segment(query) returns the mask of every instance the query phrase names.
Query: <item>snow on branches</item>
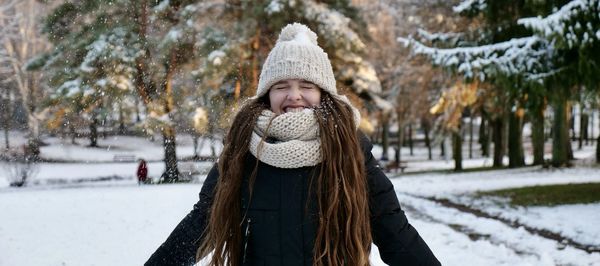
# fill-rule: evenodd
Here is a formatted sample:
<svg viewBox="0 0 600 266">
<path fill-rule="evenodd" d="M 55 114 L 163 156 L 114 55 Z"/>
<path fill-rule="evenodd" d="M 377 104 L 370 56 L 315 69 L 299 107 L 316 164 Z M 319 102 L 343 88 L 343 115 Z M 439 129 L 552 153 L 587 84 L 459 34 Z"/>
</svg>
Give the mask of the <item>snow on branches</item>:
<svg viewBox="0 0 600 266">
<path fill-rule="evenodd" d="M 360 94 L 364 93 L 368 94 L 377 108 L 384 110 L 392 110 L 392 105 L 378 95 L 382 92 L 380 81 L 372 64 L 363 59 L 361 54 L 366 48 L 366 46 L 359 36 L 350 26 L 350 19 L 338 11 L 330 8 L 326 5 L 315 1 L 307 1 L 303 2 L 304 8 L 304 14 L 307 19 L 318 23 L 317 30 L 320 36 L 328 36 L 323 40 L 328 44 L 324 45 L 330 47 L 335 47 L 333 58 L 345 62 L 342 64 L 338 64 L 337 75 L 338 79 L 343 80 L 347 79 L 353 81 L 352 87 L 355 93 Z"/>
<path fill-rule="evenodd" d="M 336 49 L 341 51 L 354 50 L 362 50 L 366 47 L 356 32 L 349 27 L 350 19 L 338 11 L 333 9 L 328 8 L 325 4 L 318 3 L 314 1 L 307 1 L 304 3 L 305 7 L 306 18 L 319 22 L 318 32 L 320 36 L 329 36 L 325 41 L 328 42 L 337 42 L 334 40 L 348 40 L 343 44 L 347 47 Z"/>
<path fill-rule="evenodd" d="M 95 84 L 99 89 L 112 88 L 116 88 L 122 90 L 134 89 L 133 80 L 133 76 L 135 72 L 134 61 L 144 53 L 138 46 L 128 43 L 127 32 L 121 28 L 116 28 L 105 34 L 101 34 L 96 40 L 86 47 L 87 53 L 84 59 L 78 69 L 82 77 L 89 75 L 95 79 Z"/>
<path fill-rule="evenodd" d="M 590 45 L 594 42 L 600 41 L 600 5 L 600 0 L 573 0 L 545 18 L 539 17 L 523 18 L 518 20 L 519 24 L 532 29 L 543 36 L 558 40 L 562 44 L 569 48 L 580 47 L 584 47 Z"/>
<path fill-rule="evenodd" d="M 422 29 L 418 29 L 417 32 L 421 38 L 422 38 L 430 42 L 434 42 L 438 41 L 446 43 L 448 42 L 455 43 L 461 38 L 464 36 L 464 33 L 431 33 Z"/>
<path fill-rule="evenodd" d="M 551 44 L 544 39 L 536 36 L 530 36 L 530 37 L 516 38 L 507 41 L 494 44 L 471 47 L 462 47 L 442 49 L 430 47 L 412 38 L 413 37 L 396 39 L 407 47 L 411 47 L 413 53 L 427 56 L 437 65 L 454 70 L 468 79 L 478 78 L 479 80 L 483 81 L 492 76 L 501 75 L 505 75 L 510 76 L 522 73 L 536 73 L 548 68 L 547 63 L 552 49 Z"/>
<path fill-rule="evenodd" d="M 463 0 L 462 2 L 452 8 L 455 13 L 460 13 L 467 12 L 471 11 L 476 13 L 483 10 L 487 7 L 486 1 L 484 0 Z"/>
</svg>

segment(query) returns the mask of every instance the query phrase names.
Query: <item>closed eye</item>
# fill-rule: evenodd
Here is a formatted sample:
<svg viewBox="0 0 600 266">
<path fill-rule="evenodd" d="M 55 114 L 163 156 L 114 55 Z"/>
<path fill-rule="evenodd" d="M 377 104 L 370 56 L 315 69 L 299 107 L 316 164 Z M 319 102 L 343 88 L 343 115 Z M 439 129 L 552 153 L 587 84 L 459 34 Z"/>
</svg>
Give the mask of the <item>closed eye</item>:
<svg viewBox="0 0 600 266">
<path fill-rule="evenodd" d="M 311 84 L 302 84 L 300 87 L 303 89 L 316 89 L 316 86 L 315 86 Z"/>
</svg>

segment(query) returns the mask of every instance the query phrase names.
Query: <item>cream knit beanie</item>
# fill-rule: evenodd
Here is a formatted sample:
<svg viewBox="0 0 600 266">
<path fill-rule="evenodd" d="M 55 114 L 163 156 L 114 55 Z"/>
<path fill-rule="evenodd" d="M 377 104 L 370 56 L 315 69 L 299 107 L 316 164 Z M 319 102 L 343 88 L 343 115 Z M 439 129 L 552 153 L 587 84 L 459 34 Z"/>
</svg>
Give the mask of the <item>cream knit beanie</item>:
<svg viewBox="0 0 600 266">
<path fill-rule="evenodd" d="M 266 94 L 272 85 L 282 80 L 289 79 L 302 79 L 313 83 L 332 96 L 348 104 L 353 110 L 354 115 L 358 125 L 360 118 L 360 113 L 350 102 L 346 96 L 338 95 L 336 87 L 336 81 L 333 72 L 332 66 L 327 54 L 318 46 L 317 39 L 317 35 L 305 25 L 298 23 L 292 23 L 284 27 L 281 32 L 275 46 L 270 52 L 262 67 L 256 94 L 254 98 L 259 98 Z"/>
<path fill-rule="evenodd" d="M 299 23 L 294 23 L 286 25 L 282 30 L 276 44 L 269 54 L 262 68 L 258 85 L 256 97 L 260 97 L 266 94 L 271 86 L 282 80 L 289 79 L 302 79 L 312 82 L 328 93 L 333 95 L 337 95 L 336 83 L 330 61 L 327 54 L 323 50 L 317 43 L 317 35 L 306 26 Z"/>
</svg>

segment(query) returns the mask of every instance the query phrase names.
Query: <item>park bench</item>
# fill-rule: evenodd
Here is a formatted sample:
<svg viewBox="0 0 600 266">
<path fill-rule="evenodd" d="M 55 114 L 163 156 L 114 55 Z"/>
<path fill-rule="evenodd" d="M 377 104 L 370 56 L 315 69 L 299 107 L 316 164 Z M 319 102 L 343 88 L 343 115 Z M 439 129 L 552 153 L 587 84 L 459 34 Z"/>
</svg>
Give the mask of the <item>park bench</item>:
<svg viewBox="0 0 600 266">
<path fill-rule="evenodd" d="M 118 162 L 133 162 L 136 160 L 136 156 L 132 154 L 115 154 L 113 157 L 113 161 Z"/>
<path fill-rule="evenodd" d="M 404 169 L 407 168 L 407 162 L 405 161 L 398 161 L 400 162 L 394 161 L 390 161 L 389 163 L 385 165 L 385 168 L 386 172 L 391 173 L 392 171 L 397 174 L 397 170 L 400 169 L 401 173 L 404 173 Z"/>
</svg>

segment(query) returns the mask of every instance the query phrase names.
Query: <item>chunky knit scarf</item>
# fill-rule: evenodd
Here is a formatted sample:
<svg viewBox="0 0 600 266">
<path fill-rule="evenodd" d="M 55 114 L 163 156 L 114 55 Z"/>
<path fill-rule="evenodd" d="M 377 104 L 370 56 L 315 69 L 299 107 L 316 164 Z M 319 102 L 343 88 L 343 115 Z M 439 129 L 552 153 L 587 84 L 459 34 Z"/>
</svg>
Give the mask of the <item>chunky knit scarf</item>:
<svg viewBox="0 0 600 266">
<path fill-rule="evenodd" d="M 291 112 L 278 115 L 269 110 L 264 110 L 258 118 L 256 125 L 252 134 L 249 148 L 251 153 L 262 162 L 280 168 L 297 168 L 307 166 L 314 166 L 321 162 L 322 158 L 318 123 L 314 115 L 314 111 L 310 109 L 306 109 L 300 112 Z"/>
</svg>

